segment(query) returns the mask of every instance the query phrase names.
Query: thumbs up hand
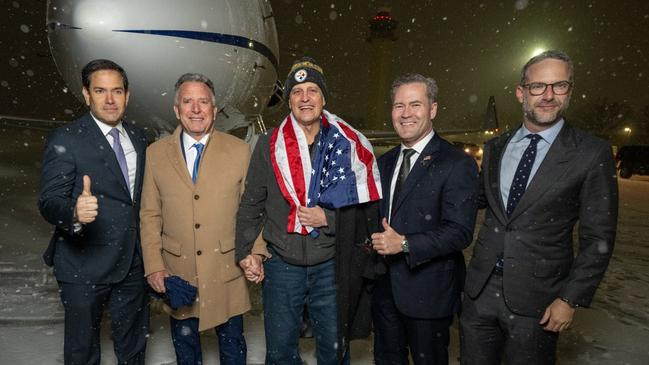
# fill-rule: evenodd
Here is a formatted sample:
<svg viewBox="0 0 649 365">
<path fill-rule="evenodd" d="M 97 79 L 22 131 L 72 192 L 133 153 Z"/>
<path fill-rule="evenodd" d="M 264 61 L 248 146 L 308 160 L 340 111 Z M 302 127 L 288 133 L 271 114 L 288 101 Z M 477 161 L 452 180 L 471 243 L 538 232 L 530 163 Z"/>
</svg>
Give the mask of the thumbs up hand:
<svg viewBox="0 0 649 365">
<path fill-rule="evenodd" d="M 98 214 L 98 202 L 96 197 L 92 195 L 91 188 L 91 178 L 87 175 L 83 175 L 83 190 L 77 200 L 75 207 L 74 215 L 75 221 L 80 223 L 85 224 L 93 222 Z"/>
<path fill-rule="evenodd" d="M 388 223 L 386 217 L 382 219 L 383 232 L 378 232 L 371 235 L 373 249 L 382 255 L 393 255 L 402 252 L 402 243 L 406 238 L 405 236 L 401 235 L 392 228 Z"/>
</svg>

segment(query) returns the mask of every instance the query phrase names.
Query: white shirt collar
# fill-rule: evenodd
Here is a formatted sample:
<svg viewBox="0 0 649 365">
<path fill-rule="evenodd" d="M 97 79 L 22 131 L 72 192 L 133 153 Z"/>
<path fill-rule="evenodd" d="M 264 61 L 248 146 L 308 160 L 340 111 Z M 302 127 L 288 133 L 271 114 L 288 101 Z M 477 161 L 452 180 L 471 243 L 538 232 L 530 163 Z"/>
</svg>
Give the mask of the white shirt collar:
<svg viewBox="0 0 649 365">
<path fill-rule="evenodd" d="M 562 118 L 551 127 L 537 133 L 543 140 L 550 144 L 552 144 L 557 137 L 562 128 L 566 121 Z M 525 138 L 528 134 L 534 134 L 534 132 L 529 131 L 523 124 L 515 134 L 512 138 L 512 142 L 519 142 Z"/>
<path fill-rule="evenodd" d="M 97 119 L 91 112 L 90 114 L 91 116 L 102 132 L 103 136 L 107 136 L 110 131 L 114 128 L 117 128 L 121 136 L 123 137 L 127 136 L 126 131 L 123 126 L 122 121 L 121 121 L 115 126 L 114 127 Z"/>
<path fill-rule="evenodd" d="M 210 133 L 205 134 L 199 141 L 197 141 L 192 137 L 184 131 L 182 132 L 183 144 L 185 151 L 185 152 L 189 151 L 193 146 L 195 143 L 199 142 L 206 146 L 208 140 L 210 135 Z"/>
<path fill-rule="evenodd" d="M 432 131 L 422 139 L 416 143 L 411 147 L 406 147 L 402 142 L 401 147 L 401 151 L 408 148 L 414 149 L 416 151 L 417 155 L 421 154 L 426 146 L 431 140 L 435 134 L 434 130 L 430 130 Z"/>
</svg>

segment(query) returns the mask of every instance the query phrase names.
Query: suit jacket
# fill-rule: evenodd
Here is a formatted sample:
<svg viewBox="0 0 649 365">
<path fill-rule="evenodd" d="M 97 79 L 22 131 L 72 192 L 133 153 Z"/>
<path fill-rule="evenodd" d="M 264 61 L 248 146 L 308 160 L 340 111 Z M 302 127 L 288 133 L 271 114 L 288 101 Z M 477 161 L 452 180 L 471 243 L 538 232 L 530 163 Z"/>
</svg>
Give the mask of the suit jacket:
<svg viewBox="0 0 649 365">
<path fill-rule="evenodd" d="M 409 243 L 409 254 L 399 254 L 388 257 L 389 272 L 394 300 L 398 309 L 407 316 L 421 318 L 439 318 L 451 316 L 459 309 L 460 294 L 464 279 L 465 266 L 462 251 L 472 240 L 477 208 L 478 182 L 478 171 L 475 161 L 455 147 L 435 134 L 422 152 L 413 166 L 394 206 L 390 224 L 398 233 L 405 235 Z M 400 151 L 399 145 L 382 156 L 378 162 L 382 182 L 384 198 L 381 205 L 381 216 L 388 217 L 390 185 Z"/>
<path fill-rule="evenodd" d="M 487 208 L 484 224 L 480 230 L 469 266 L 465 291 L 472 298 L 478 298 L 500 254 L 504 258 L 503 291 L 506 305 L 517 314 L 540 317 L 551 302 L 560 297 L 580 306 L 588 306 L 605 271 L 612 253 L 616 230 L 618 203 L 616 172 L 609 144 L 565 123 L 511 216 L 507 217 L 500 193 L 500 161 L 513 132 L 495 138 L 485 144 L 481 178 L 481 201 Z M 579 220 L 579 248 L 576 258 L 573 251 L 573 228 Z"/>
<path fill-rule="evenodd" d="M 246 281 L 234 257 L 235 224 L 236 214 L 242 194 L 250 156 L 249 145 L 234 136 L 212 130 L 200 161 L 199 174 L 195 184 L 191 180 L 181 147 L 182 128 L 178 127 L 173 134 L 154 143 L 148 149 L 142 197 L 141 229 L 145 276 L 164 269 L 171 275 L 177 275 L 190 282 L 198 288 L 198 300 L 193 306 L 181 308 L 175 311 L 166 306 L 166 311 L 176 318 L 199 317 L 199 330 L 211 328 L 226 322 L 231 317 L 245 312 L 250 309 L 250 305 Z M 258 244 L 253 252 L 260 253 Z M 264 245 L 261 253 L 267 254 Z"/>
<path fill-rule="evenodd" d="M 137 153 L 137 163 L 133 199 L 131 195 L 112 148 L 91 115 L 87 113 L 70 124 L 54 130 L 49 136 L 45 147 L 41 178 L 41 190 L 38 204 L 42 216 L 56 228 L 44 256 L 45 263 L 53 267 L 57 280 L 72 283 L 112 283 L 121 281 L 129 271 L 135 251 L 139 249 L 139 219 L 138 215 L 147 141 L 142 130 L 127 122 L 122 123 Z M 94 222 L 84 225 L 81 231 L 75 233 L 73 227 L 73 215 L 76 201 L 83 189 L 83 175 L 91 176 L 91 193 L 98 198 L 98 216 Z"/>
</svg>

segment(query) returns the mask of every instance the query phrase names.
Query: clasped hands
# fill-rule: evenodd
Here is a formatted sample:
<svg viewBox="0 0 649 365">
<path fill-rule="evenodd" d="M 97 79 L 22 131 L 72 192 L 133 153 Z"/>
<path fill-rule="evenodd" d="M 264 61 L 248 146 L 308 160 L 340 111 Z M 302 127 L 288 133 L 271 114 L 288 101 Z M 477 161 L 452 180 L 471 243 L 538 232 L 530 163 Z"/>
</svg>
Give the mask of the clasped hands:
<svg viewBox="0 0 649 365">
<path fill-rule="evenodd" d="M 240 261 L 239 260 L 239 265 L 244 272 L 246 279 L 250 281 L 255 283 L 259 283 L 263 281 L 264 277 L 264 272 L 263 259 L 261 255 L 253 254 L 249 254 L 247 257 Z"/>
<path fill-rule="evenodd" d="M 263 281 L 264 277 L 263 257 L 261 255 L 253 254 L 249 254 L 248 256 L 239 262 L 239 265 L 244 272 L 246 279 L 255 283 L 259 283 Z M 302 206 L 298 207 L 297 216 L 303 226 L 310 226 L 316 228 L 328 225 L 327 224 L 326 216 L 324 211 L 321 207 L 317 206 L 310 208 Z"/>
</svg>

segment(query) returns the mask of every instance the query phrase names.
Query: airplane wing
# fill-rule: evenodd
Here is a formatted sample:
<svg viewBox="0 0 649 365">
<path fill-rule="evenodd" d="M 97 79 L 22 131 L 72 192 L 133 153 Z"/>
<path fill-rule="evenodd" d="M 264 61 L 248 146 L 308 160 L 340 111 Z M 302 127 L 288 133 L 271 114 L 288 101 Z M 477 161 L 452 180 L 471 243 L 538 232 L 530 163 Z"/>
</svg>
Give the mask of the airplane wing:
<svg viewBox="0 0 649 365">
<path fill-rule="evenodd" d="M 62 121 L 51 119 L 45 119 L 25 117 L 9 115 L 0 115 L 0 121 L 4 126 L 8 126 L 27 129 L 47 131 L 63 125 L 67 124 L 67 121 Z"/>
<path fill-rule="evenodd" d="M 499 131 L 498 120 L 494 95 L 490 97 L 488 103 L 486 112 L 481 126 L 473 128 L 451 129 L 436 128 L 435 131 L 447 138 L 453 138 L 450 136 L 456 136 L 465 135 L 471 133 L 484 133 L 488 136 L 493 134 Z M 400 139 L 394 130 L 389 131 L 383 130 L 360 130 L 372 143 L 387 145 L 390 144 L 396 144 L 400 143 Z"/>
</svg>

